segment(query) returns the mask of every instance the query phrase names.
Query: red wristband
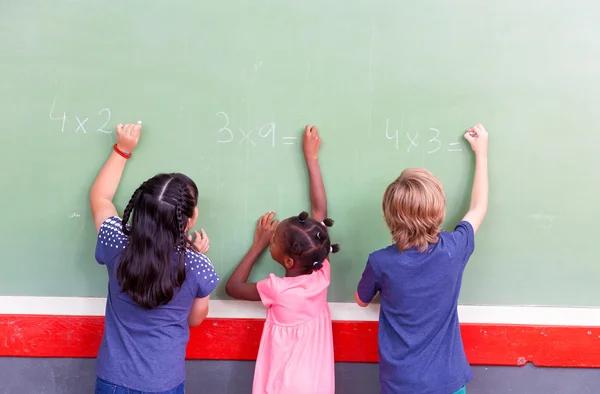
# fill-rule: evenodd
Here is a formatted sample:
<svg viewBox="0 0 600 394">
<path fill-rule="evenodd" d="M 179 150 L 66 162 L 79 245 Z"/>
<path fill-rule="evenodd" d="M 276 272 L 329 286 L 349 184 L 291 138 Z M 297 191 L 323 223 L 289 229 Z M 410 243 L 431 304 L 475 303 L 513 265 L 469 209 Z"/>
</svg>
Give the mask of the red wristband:
<svg viewBox="0 0 600 394">
<path fill-rule="evenodd" d="M 127 153 L 122 151 L 118 148 L 117 144 L 114 144 L 113 148 L 116 153 L 117 153 L 124 158 L 127 159 L 131 158 L 131 153 Z"/>
</svg>

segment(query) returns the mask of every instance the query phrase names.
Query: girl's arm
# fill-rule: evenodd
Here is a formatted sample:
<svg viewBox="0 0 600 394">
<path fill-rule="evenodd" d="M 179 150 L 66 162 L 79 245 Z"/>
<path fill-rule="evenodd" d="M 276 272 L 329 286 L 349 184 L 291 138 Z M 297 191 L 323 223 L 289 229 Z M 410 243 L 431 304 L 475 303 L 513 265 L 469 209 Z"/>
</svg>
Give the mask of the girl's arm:
<svg viewBox="0 0 600 394">
<path fill-rule="evenodd" d="M 488 204 L 488 164 L 487 160 L 488 142 L 488 133 L 482 125 L 479 124 L 468 130 L 465 137 L 470 144 L 475 154 L 476 162 L 473 187 L 472 190 L 470 208 L 463 220 L 469 222 L 472 226 L 475 233 L 486 215 Z"/>
<path fill-rule="evenodd" d="M 92 214 L 97 231 L 105 220 L 109 217 L 118 215 L 117 211 L 112 201 L 117 190 L 127 159 L 115 151 L 113 151 L 96 178 L 90 192 L 90 202 Z M 117 148 L 121 151 L 130 154 L 137 144 L 139 138 L 141 127 L 141 121 L 136 124 L 117 125 L 116 129 L 117 139 Z"/>
<path fill-rule="evenodd" d="M 309 183 L 311 207 L 311 217 L 315 220 L 322 222 L 327 216 L 327 199 L 323 180 L 318 159 L 319 148 L 321 144 L 321 140 L 316 127 L 307 125 L 303 137 L 303 150 L 309 177 Z"/>
<path fill-rule="evenodd" d="M 188 325 L 191 327 L 195 327 L 200 325 L 207 316 L 209 311 L 209 302 L 210 296 L 202 298 L 195 298 L 192 305 L 188 319 Z"/>
<path fill-rule="evenodd" d="M 248 283 L 248 278 L 253 267 L 260 256 L 269 245 L 270 241 L 279 221 L 273 220 L 275 213 L 271 211 L 260 218 L 255 232 L 254 243 L 230 277 L 226 285 L 226 293 L 233 298 L 251 301 L 259 301 L 261 300 L 256 283 Z"/>
</svg>

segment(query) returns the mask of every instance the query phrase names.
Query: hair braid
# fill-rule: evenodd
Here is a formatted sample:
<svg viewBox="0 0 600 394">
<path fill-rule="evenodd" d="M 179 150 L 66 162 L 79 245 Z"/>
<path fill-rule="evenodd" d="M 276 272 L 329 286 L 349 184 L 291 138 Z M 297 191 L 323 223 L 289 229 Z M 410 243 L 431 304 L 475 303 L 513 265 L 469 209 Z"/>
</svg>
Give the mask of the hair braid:
<svg viewBox="0 0 600 394">
<path fill-rule="evenodd" d="M 185 260 L 187 243 L 186 230 L 187 223 L 186 216 L 184 212 L 185 197 L 186 187 L 185 183 L 181 182 L 178 191 L 178 195 L 176 200 L 175 213 L 176 213 L 175 220 L 175 228 L 177 236 L 175 239 L 175 248 L 178 253 L 179 263 L 177 268 L 172 274 L 177 284 L 181 285 L 185 279 L 186 275 L 185 270 Z"/>
<path fill-rule="evenodd" d="M 130 236 L 130 231 L 127 226 L 127 224 L 129 221 L 131 214 L 136 203 L 143 190 L 145 183 L 143 183 L 134 193 L 130 199 L 124 211 L 122 222 L 122 231 L 125 235 Z"/>
<path fill-rule="evenodd" d="M 175 209 L 176 213 L 176 229 L 178 236 L 176 240 L 176 246 L 185 249 L 186 247 L 186 231 L 187 222 L 185 219 L 184 208 L 185 192 L 186 185 L 182 182 L 180 185 L 178 196 Z"/>
</svg>

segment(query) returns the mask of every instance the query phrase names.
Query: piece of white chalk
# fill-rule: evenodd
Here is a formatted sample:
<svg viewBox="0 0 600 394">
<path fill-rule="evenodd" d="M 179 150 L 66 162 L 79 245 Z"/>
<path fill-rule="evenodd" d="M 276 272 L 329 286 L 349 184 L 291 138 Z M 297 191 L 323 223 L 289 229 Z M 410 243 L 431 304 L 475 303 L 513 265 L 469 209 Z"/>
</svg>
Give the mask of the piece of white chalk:
<svg viewBox="0 0 600 394">
<path fill-rule="evenodd" d="M 136 123 L 140 124 L 142 123 L 142 122 L 141 120 Z"/>
</svg>

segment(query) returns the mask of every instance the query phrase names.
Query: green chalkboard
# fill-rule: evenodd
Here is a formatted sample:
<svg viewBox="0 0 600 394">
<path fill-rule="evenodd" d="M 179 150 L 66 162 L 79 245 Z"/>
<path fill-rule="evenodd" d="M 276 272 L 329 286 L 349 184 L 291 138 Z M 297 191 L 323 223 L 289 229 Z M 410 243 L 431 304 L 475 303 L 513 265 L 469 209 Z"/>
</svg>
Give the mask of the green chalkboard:
<svg viewBox="0 0 600 394">
<path fill-rule="evenodd" d="M 115 123 L 144 121 L 142 140 L 126 171 L 115 202 L 121 211 L 136 186 L 157 172 L 180 171 L 194 178 L 200 188 L 200 222 L 211 238 L 210 256 L 221 276 L 227 278 L 250 244 L 256 217 L 273 209 L 283 218 L 308 208 L 308 193 L 299 137 L 306 122 L 318 125 L 324 140 L 321 162 L 330 203 L 330 216 L 337 221 L 331 233 L 343 252 L 333 257 L 332 301 L 350 301 L 369 252 L 390 243 L 380 207 L 383 190 L 405 167 L 424 166 L 443 180 L 448 199 L 447 229 L 462 217 L 468 205 L 474 158 L 461 137 L 465 128 L 481 121 L 490 131 L 490 203 L 488 216 L 477 237 L 477 249 L 465 273 L 461 302 L 467 304 L 599 305 L 600 258 L 593 250 L 600 220 L 598 171 L 600 134 L 596 129 L 600 96 L 599 4 L 553 0 L 544 2 L 452 0 L 390 1 L 160 1 L 2 1 L 0 5 L 0 167 L 1 205 L 0 238 L 0 295 L 103 296 L 106 291 L 106 273 L 94 260 L 95 235 L 88 204 L 88 191 L 113 144 Z M 278 267 L 265 257 L 252 275 L 258 280 Z M 223 287 L 214 296 L 225 299 Z"/>
</svg>

